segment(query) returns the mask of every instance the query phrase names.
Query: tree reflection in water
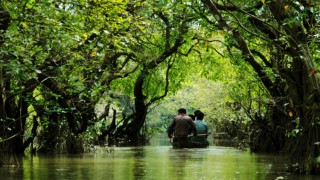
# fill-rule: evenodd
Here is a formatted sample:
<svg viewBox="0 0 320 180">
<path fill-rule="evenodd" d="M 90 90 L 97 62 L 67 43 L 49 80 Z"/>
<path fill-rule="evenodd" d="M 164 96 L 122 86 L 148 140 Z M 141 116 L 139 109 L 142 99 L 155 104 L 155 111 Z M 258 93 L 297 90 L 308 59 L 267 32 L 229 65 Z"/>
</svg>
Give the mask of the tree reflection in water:
<svg viewBox="0 0 320 180">
<path fill-rule="evenodd" d="M 195 179 L 273 179 L 280 177 L 287 179 L 296 179 L 297 176 L 286 173 L 283 157 L 274 155 L 262 154 L 256 154 L 230 147 L 224 147 L 211 145 L 209 148 L 199 149 L 174 149 L 169 145 L 162 146 L 156 145 L 151 146 L 139 147 L 116 147 L 112 153 L 108 153 L 104 151 L 93 153 L 73 155 L 42 155 L 21 157 L 20 167 L 16 168 L 0 168 L 0 177 L 6 177 L 6 179 L 71 179 L 139 179 L 143 180 L 156 179 L 184 180 Z M 310 176 L 299 176 L 299 179 L 313 179 L 318 177 Z"/>
</svg>

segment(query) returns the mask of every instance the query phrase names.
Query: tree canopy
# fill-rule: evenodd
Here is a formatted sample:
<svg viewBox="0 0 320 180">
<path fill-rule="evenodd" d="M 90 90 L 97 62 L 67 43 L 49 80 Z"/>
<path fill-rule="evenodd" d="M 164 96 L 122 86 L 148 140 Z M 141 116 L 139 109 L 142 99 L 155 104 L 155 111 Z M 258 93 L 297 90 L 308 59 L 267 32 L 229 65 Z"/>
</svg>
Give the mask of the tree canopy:
<svg viewBox="0 0 320 180">
<path fill-rule="evenodd" d="M 32 151 L 48 153 L 63 151 L 71 153 L 83 152 L 85 143 L 128 145 L 143 145 L 147 143 L 148 133 L 152 133 L 147 127 L 157 127 L 164 130 L 171 116 L 165 114 L 171 113 L 183 105 L 193 111 L 199 108 L 207 112 L 211 127 L 223 129 L 223 123 L 241 128 L 241 138 L 248 139 L 248 145 L 252 151 L 275 152 L 282 152 L 289 155 L 290 170 L 304 173 L 319 172 L 317 158 L 320 154 L 319 144 L 319 109 L 320 105 L 318 68 L 319 58 L 319 2 L 311 0 L 281 0 L 277 1 L 255 0 L 244 1 L 234 0 L 180 0 L 176 1 L 162 0 L 101 0 L 37 1 L 33 0 L 15 1 L 2 0 L 0 6 L 0 133 L 1 153 L 23 153 L 28 147 Z M 234 134 L 240 138 L 239 132 Z"/>
</svg>

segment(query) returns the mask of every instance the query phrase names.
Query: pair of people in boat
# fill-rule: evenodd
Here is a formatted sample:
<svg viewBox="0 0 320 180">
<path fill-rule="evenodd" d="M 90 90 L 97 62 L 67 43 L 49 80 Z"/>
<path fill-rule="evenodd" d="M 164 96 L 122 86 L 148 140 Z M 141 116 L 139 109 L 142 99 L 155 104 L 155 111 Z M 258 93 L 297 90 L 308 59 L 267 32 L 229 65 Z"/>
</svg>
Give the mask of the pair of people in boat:
<svg viewBox="0 0 320 180">
<path fill-rule="evenodd" d="M 195 121 L 189 116 L 186 113 L 186 109 L 182 108 L 178 110 L 178 114 L 173 120 L 169 126 L 168 131 L 168 136 L 170 139 L 174 148 L 199 148 L 208 147 L 209 145 L 208 140 L 207 142 L 208 129 L 207 125 L 202 121 L 204 116 L 204 115 L 201 111 L 197 110 L 195 113 Z M 191 138 L 189 137 L 190 131 L 191 130 L 193 134 Z"/>
</svg>

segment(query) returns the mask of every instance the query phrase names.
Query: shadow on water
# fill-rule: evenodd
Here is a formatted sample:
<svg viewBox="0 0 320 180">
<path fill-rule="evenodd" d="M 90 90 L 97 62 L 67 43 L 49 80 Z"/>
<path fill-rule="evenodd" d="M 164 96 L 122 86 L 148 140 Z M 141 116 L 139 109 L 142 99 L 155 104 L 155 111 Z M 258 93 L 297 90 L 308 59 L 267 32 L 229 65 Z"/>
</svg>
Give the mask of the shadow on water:
<svg viewBox="0 0 320 180">
<path fill-rule="evenodd" d="M 90 153 L 75 155 L 43 155 L 20 157 L 20 167 L 10 168 L 0 168 L 0 179 L 12 179 L 16 180 L 23 179 L 89 179 L 117 179 L 121 180 L 133 179 L 150 180 L 154 179 L 167 180 L 214 179 L 232 180 L 237 179 L 243 179 L 247 180 L 256 179 L 298 179 L 309 180 L 319 178 L 320 176 L 296 176 L 286 172 L 283 157 L 265 154 L 254 154 L 247 151 L 243 151 L 232 147 L 221 146 L 217 146 L 213 144 L 208 148 L 198 149 L 173 149 L 170 145 L 166 137 L 154 138 L 150 146 L 140 147 L 115 147 L 113 151 L 98 151 L 94 153 Z"/>
</svg>

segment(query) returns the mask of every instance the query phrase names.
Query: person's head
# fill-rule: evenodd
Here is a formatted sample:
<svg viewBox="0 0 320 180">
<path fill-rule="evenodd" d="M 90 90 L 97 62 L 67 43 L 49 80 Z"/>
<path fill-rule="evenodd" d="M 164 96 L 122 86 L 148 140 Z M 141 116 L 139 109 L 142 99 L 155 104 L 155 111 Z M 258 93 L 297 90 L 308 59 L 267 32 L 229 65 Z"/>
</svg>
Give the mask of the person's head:
<svg viewBox="0 0 320 180">
<path fill-rule="evenodd" d="M 190 117 L 191 117 L 192 120 L 195 120 L 195 116 L 192 114 L 187 115 Z"/>
<path fill-rule="evenodd" d="M 198 115 L 198 113 L 202 112 L 200 110 L 196 110 L 194 113 L 194 116 L 197 117 Z"/>
<path fill-rule="evenodd" d="M 204 113 L 200 111 L 197 115 L 197 120 L 203 120 L 204 116 Z"/>
<path fill-rule="evenodd" d="M 186 114 L 186 109 L 182 108 L 181 107 L 178 111 L 178 114 Z"/>
</svg>

